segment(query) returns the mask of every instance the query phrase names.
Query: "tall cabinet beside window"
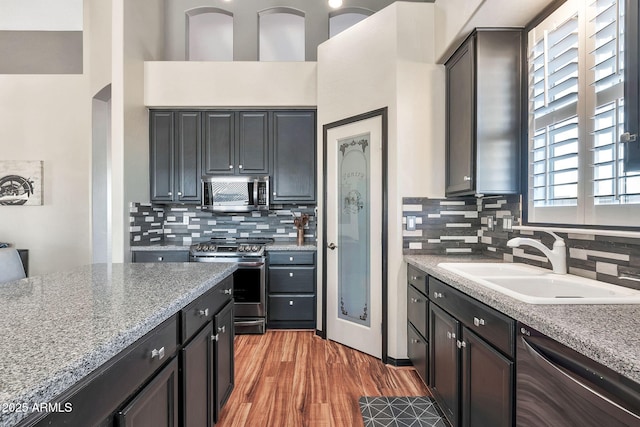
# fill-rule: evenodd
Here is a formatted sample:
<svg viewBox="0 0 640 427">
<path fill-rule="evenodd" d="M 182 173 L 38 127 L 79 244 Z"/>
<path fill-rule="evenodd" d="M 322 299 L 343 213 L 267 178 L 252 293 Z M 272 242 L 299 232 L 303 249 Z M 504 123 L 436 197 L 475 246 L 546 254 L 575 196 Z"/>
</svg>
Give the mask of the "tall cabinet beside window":
<svg viewBox="0 0 640 427">
<path fill-rule="evenodd" d="M 446 195 L 494 194 L 511 194 L 520 192 L 521 91 L 522 87 L 522 29 L 477 29 L 463 43 L 446 63 Z"/>
</svg>

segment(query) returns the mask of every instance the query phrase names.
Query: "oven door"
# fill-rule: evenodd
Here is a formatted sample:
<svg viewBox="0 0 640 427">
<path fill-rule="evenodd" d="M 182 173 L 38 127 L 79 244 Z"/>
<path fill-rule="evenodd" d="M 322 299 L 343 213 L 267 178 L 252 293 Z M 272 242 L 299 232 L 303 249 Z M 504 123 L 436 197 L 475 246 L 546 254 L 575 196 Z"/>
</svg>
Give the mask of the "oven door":
<svg viewBox="0 0 640 427">
<path fill-rule="evenodd" d="M 265 318 L 266 313 L 265 307 L 266 295 L 266 264 L 264 258 L 260 258 L 255 261 L 248 262 L 244 261 L 238 263 L 238 268 L 234 274 L 234 284 L 235 318 L 246 317 L 254 318 L 259 317 Z"/>
</svg>

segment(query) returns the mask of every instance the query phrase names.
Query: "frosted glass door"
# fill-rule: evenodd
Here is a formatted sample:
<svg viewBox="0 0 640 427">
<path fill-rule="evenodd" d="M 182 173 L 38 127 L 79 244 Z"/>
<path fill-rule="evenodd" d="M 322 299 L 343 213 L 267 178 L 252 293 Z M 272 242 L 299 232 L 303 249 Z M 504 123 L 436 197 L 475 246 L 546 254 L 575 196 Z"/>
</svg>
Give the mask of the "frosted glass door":
<svg viewBox="0 0 640 427">
<path fill-rule="evenodd" d="M 370 146 L 370 133 L 340 140 L 337 145 L 339 169 L 339 194 L 338 247 L 340 248 L 338 262 L 339 279 L 338 288 L 340 303 L 338 317 L 345 320 L 368 326 L 370 325 L 370 318 L 367 311 L 370 306 L 370 214 L 371 210 L 370 195 Z"/>
</svg>

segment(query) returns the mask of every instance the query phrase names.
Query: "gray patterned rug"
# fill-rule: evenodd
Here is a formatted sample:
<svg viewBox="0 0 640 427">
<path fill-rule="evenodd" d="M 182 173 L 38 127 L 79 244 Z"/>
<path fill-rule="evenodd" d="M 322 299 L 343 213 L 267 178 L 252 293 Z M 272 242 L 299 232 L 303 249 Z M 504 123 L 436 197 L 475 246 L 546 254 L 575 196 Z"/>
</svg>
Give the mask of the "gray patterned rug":
<svg viewBox="0 0 640 427">
<path fill-rule="evenodd" d="M 441 416 L 434 400 L 425 396 L 418 397 L 360 397 L 359 403 L 365 427 L 448 427 L 448 423 Z"/>
</svg>

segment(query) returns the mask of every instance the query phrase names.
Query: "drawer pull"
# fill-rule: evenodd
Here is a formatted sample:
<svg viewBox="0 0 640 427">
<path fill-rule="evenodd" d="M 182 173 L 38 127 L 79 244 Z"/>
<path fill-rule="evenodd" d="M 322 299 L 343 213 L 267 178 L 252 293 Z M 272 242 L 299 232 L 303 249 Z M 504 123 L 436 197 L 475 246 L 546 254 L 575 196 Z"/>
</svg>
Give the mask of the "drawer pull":
<svg viewBox="0 0 640 427">
<path fill-rule="evenodd" d="M 294 304 L 293 300 L 290 300 L 289 303 L 290 306 L 293 306 Z"/>
<path fill-rule="evenodd" d="M 477 326 L 484 326 L 485 324 L 485 320 L 481 318 L 474 317 L 473 320 L 474 325 Z"/>
<path fill-rule="evenodd" d="M 422 277 L 420 276 L 411 276 L 411 280 L 414 281 L 422 280 Z"/>
<path fill-rule="evenodd" d="M 226 329 L 226 326 L 220 326 L 222 327 L 218 327 L 218 332 L 223 333 L 225 333 Z"/>
<path fill-rule="evenodd" d="M 289 261 L 293 262 L 294 261 L 294 257 L 289 257 Z"/>
<path fill-rule="evenodd" d="M 289 277 L 293 277 L 294 275 L 293 271 L 292 273 L 291 271 L 289 274 Z"/>
<path fill-rule="evenodd" d="M 159 256 L 158 259 L 158 261 L 163 261 L 164 258 L 161 256 Z"/>
<path fill-rule="evenodd" d="M 212 335 L 211 338 L 212 341 L 216 341 L 216 343 L 219 339 L 219 334 L 215 334 L 217 335 Z"/>
<path fill-rule="evenodd" d="M 422 300 L 418 298 L 413 298 L 412 296 L 411 301 L 413 303 L 418 303 L 422 302 Z"/>
<path fill-rule="evenodd" d="M 450 339 L 455 339 L 456 337 L 455 333 L 454 333 L 447 331 L 447 338 Z"/>
<path fill-rule="evenodd" d="M 443 294 L 438 292 L 434 292 L 434 299 L 443 298 L 444 296 Z"/>
<path fill-rule="evenodd" d="M 420 340 L 416 339 L 411 339 L 411 343 L 416 344 L 420 343 Z"/>
<path fill-rule="evenodd" d="M 462 348 L 466 348 L 466 343 L 465 341 L 461 341 L 457 340 L 456 344 L 459 349 Z"/>
<path fill-rule="evenodd" d="M 225 289 L 223 290 L 223 294 L 227 295 L 231 295 L 232 294 L 232 290 L 231 288 L 229 289 Z"/>
<path fill-rule="evenodd" d="M 157 357 L 159 359 L 157 360 L 162 360 L 164 358 L 165 354 L 165 349 L 166 348 L 162 347 L 158 350 L 159 349 L 153 349 L 151 353 L 151 358 L 153 359 Z"/>
<path fill-rule="evenodd" d="M 209 312 L 208 308 L 207 308 L 203 310 L 199 310 L 198 313 L 201 316 L 207 317 L 209 316 Z"/>
</svg>

